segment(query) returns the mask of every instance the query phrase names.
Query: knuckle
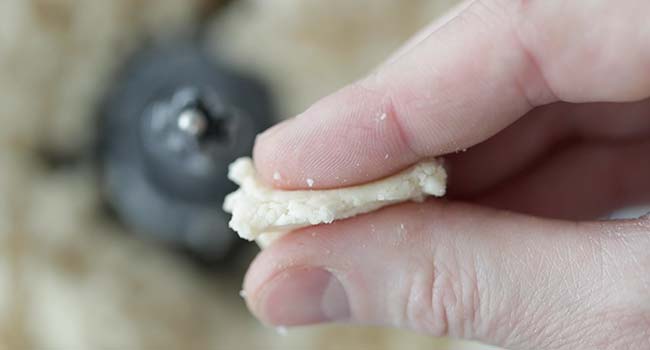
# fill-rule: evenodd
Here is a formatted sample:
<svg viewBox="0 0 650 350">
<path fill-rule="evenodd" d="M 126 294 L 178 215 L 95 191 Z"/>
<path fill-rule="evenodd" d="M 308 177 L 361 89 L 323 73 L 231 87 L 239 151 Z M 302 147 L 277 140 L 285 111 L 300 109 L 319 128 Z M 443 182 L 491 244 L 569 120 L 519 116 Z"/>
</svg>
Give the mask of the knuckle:
<svg viewBox="0 0 650 350">
<path fill-rule="evenodd" d="M 412 279 L 405 307 L 405 317 L 408 327 L 412 329 L 425 332 L 434 336 L 448 336 L 466 338 L 471 338 L 475 332 L 474 326 L 478 313 L 480 300 L 475 270 L 471 268 L 464 268 L 452 253 L 444 257 L 439 255 L 427 263 L 429 267 L 421 269 Z"/>
</svg>

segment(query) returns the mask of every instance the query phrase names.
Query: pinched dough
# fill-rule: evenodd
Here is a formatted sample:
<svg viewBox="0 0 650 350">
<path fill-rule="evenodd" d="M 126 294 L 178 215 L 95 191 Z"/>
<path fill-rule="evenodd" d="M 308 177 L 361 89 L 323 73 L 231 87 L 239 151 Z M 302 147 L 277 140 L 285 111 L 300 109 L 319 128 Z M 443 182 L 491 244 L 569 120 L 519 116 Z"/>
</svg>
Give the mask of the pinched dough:
<svg viewBox="0 0 650 350">
<path fill-rule="evenodd" d="M 331 223 L 336 220 L 349 218 L 359 214 L 367 213 L 392 204 L 407 201 L 423 201 L 427 195 L 441 196 L 445 194 L 447 174 L 439 160 L 430 160 L 419 163 L 395 175 L 369 183 L 351 187 L 323 190 L 298 190 L 292 191 L 275 189 L 265 184 L 258 178 L 252 160 L 248 158 L 241 158 L 230 165 L 229 178 L 241 187 L 236 191 L 227 196 L 224 203 L 224 210 L 233 214 L 229 226 L 243 238 L 249 240 L 256 240 L 261 246 L 265 246 L 289 231 L 312 225 Z"/>
</svg>

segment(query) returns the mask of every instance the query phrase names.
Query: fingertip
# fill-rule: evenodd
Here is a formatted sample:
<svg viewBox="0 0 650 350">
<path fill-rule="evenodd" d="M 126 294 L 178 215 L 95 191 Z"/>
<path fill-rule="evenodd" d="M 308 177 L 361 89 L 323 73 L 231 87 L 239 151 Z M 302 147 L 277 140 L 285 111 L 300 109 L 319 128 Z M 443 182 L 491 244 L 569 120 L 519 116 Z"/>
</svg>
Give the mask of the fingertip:
<svg viewBox="0 0 650 350">
<path fill-rule="evenodd" d="M 244 288 L 247 304 L 252 313 L 264 324 L 276 327 L 286 327 L 333 322 L 346 322 L 350 316 L 349 304 L 343 283 L 330 268 L 333 264 L 329 259 L 332 250 L 319 226 L 295 232 L 283 237 L 258 255 L 251 265 L 244 279 Z"/>
<path fill-rule="evenodd" d="M 253 150 L 253 158 L 255 167 L 261 179 L 266 183 L 278 188 L 287 188 L 286 180 L 287 180 L 285 169 L 280 170 L 276 165 L 278 158 L 282 158 L 291 159 L 290 155 L 283 155 L 287 147 L 283 142 L 282 131 L 293 120 L 289 119 L 275 125 L 257 136 L 255 142 Z"/>
<path fill-rule="evenodd" d="M 417 161 L 418 157 L 409 148 L 405 143 L 391 109 L 382 94 L 359 84 L 354 84 L 320 101 L 299 116 L 283 122 L 260 135 L 256 142 L 253 154 L 258 172 L 263 181 L 277 188 L 284 189 L 324 189 L 350 186 L 375 180 L 389 175 Z"/>
</svg>

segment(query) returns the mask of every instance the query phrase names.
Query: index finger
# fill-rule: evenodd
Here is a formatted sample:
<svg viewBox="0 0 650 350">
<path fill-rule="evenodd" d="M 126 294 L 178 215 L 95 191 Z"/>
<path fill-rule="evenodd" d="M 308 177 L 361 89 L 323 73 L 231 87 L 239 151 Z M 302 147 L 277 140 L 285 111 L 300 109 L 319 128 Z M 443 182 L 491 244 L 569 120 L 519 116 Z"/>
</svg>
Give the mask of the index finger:
<svg viewBox="0 0 650 350">
<path fill-rule="evenodd" d="M 634 100 L 646 96 L 650 88 L 649 80 L 642 80 L 638 73 L 647 71 L 648 55 L 614 55 L 618 52 L 631 52 L 624 46 L 645 47 L 642 36 L 637 35 L 639 42 L 628 40 L 609 40 L 601 45 L 599 36 L 584 37 L 579 30 L 591 28 L 591 17 L 582 16 L 581 4 L 558 1 L 493 1 L 475 2 L 411 50 L 367 77 L 318 102 L 301 115 L 275 127 L 260 136 L 253 151 L 256 165 L 263 179 L 277 187 L 286 189 L 342 187 L 366 182 L 389 175 L 425 157 L 438 156 L 468 148 L 489 138 L 537 106 L 560 100 L 573 102 Z M 608 20 L 620 14 L 609 10 L 607 2 L 594 2 L 590 10 Z M 624 26 L 606 30 L 610 37 L 631 37 Z M 640 16 L 638 26 L 630 24 L 630 28 L 648 27 Z M 559 31 L 571 24 L 577 34 Z M 598 47 L 598 55 L 594 55 L 594 47 Z M 615 70 L 617 75 L 605 74 Z"/>
</svg>

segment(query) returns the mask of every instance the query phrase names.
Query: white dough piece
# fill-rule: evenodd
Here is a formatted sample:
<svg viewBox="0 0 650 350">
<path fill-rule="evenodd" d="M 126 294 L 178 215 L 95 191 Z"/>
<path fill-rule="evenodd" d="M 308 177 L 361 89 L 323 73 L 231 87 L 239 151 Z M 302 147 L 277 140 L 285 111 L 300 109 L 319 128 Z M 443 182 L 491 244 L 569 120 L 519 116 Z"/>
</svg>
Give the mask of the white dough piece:
<svg viewBox="0 0 650 350">
<path fill-rule="evenodd" d="M 408 201 L 423 201 L 427 195 L 440 196 L 445 195 L 447 174 L 440 161 L 432 160 L 421 162 L 395 175 L 369 183 L 351 187 L 323 190 L 279 190 L 266 185 L 258 177 L 251 158 L 240 158 L 230 165 L 229 178 L 241 187 L 226 197 L 223 208 L 226 212 L 233 213 L 229 226 L 243 238 L 249 240 L 256 240 L 262 246 L 267 246 L 273 241 L 290 231 L 311 225 L 328 224 L 334 221 L 373 211 L 392 204 Z"/>
</svg>

